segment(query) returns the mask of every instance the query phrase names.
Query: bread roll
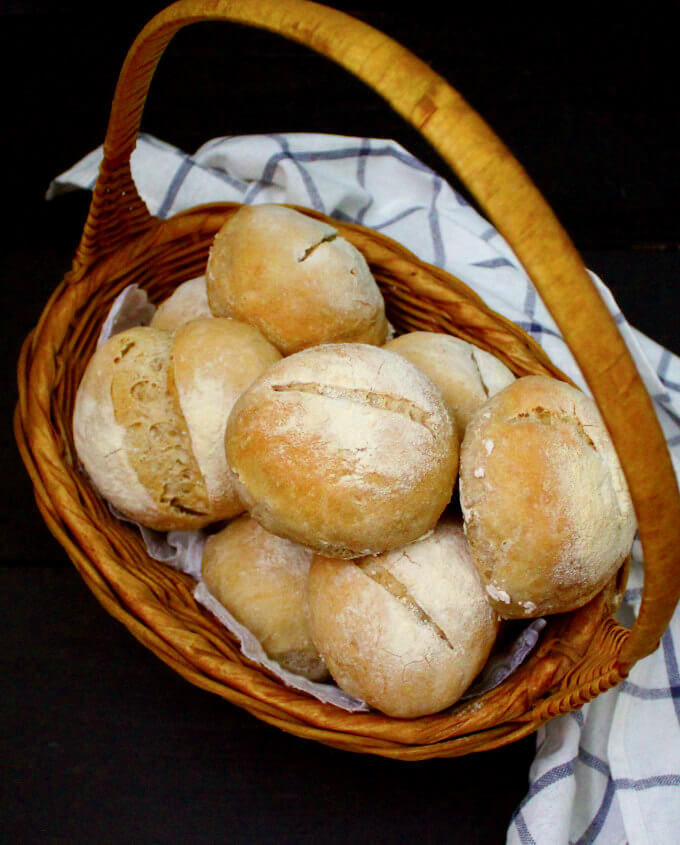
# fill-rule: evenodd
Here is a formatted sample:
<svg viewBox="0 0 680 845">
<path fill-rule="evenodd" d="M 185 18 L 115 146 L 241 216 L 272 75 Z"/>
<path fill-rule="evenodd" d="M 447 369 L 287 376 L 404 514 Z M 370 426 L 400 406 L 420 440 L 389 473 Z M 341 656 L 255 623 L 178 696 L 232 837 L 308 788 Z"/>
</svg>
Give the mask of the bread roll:
<svg viewBox="0 0 680 845">
<path fill-rule="evenodd" d="M 467 424 L 474 413 L 490 397 L 514 380 L 514 375 L 503 363 L 487 352 L 461 339 L 440 333 L 418 331 L 405 334 L 385 344 L 385 348 L 402 355 L 421 369 L 440 389 L 455 418 L 459 437 L 462 441 Z"/>
<path fill-rule="evenodd" d="M 485 664 L 498 632 L 498 618 L 488 601 L 471 557 L 460 523 L 443 519 L 431 535 L 396 551 L 352 561 L 341 561 L 315 556 L 310 572 L 309 599 L 313 640 L 339 687 L 391 716 L 411 718 L 439 711 L 451 705 L 462 695 Z"/>
<path fill-rule="evenodd" d="M 220 318 L 203 318 L 186 323 L 177 330 L 173 347 L 173 381 L 181 410 L 188 427 L 192 449 L 202 473 L 213 511 L 221 518 L 229 518 L 244 511 L 244 507 L 236 492 L 232 476 L 227 464 L 225 450 L 225 436 L 227 420 L 233 406 L 240 395 L 268 366 L 281 359 L 281 355 L 255 328 L 235 320 Z"/>
<path fill-rule="evenodd" d="M 204 275 L 180 284 L 172 295 L 161 303 L 156 310 L 150 324 L 154 328 L 166 331 L 174 331 L 191 320 L 212 316 L 208 303 L 205 277 Z"/>
<path fill-rule="evenodd" d="M 612 443 L 592 399 L 563 382 L 540 376 L 527 376 L 514 382 L 489 400 L 469 423 L 461 450 L 460 493 L 466 531 L 474 557 L 493 606 L 506 618 L 529 617 L 572 610 L 586 603 L 601 590 L 630 552 L 636 526 L 630 495 Z"/>
<path fill-rule="evenodd" d="M 211 515 L 209 498 L 191 446 L 189 433 L 175 396 L 169 386 L 172 343 L 172 335 L 149 327 L 138 327 L 120 333 L 101 344 L 89 362 L 76 395 L 73 424 L 75 446 L 80 460 L 95 486 L 106 499 L 128 517 L 157 530 L 194 529 L 206 524 Z"/>
<path fill-rule="evenodd" d="M 387 337 L 387 327 L 382 296 L 362 254 L 330 226 L 286 207 L 268 204 L 252 207 L 244 206 L 222 227 L 215 237 L 207 265 L 207 291 L 211 309 L 215 315 L 233 317 L 256 326 L 285 356 L 307 347 L 328 342 L 355 341 L 381 345 Z"/>
<path fill-rule="evenodd" d="M 245 509 L 234 490 L 224 454 L 224 435 L 228 414 L 239 393 L 273 361 L 281 355 L 251 327 L 213 318 L 189 324 L 173 335 L 150 327 L 136 327 L 113 336 L 99 347 L 88 364 L 76 396 L 73 423 L 75 447 L 82 464 L 98 491 L 127 517 L 156 530 L 191 530 L 240 513 Z"/>
<path fill-rule="evenodd" d="M 227 459 L 236 476 L 239 493 L 252 515 L 268 530 L 333 557 L 350 558 L 402 546 L 431 530 L 449 500 L 457 474 L 458 443 L 455 429 L 440 392 L 412 363 L 379 347 L 360 344 L 332 344 L 305 350 L 276 363 L 239 398 L 228 421 L 226 445 Z"/>
<path fill-rule="evenodd" d="M 268 656 L 280 663 L 283 668 L 312 680 L 322 680 L 329 674 L 310 638 L 307 596 L 307 580 L 313 552 L 304 547 L 269 533 L 250 517 L 242 516 L 233 521 L 225 529 L 207 539 L 202 561 L 202 578 L 209 590 L 234 617 L 257 637 Z"/>
</svg>

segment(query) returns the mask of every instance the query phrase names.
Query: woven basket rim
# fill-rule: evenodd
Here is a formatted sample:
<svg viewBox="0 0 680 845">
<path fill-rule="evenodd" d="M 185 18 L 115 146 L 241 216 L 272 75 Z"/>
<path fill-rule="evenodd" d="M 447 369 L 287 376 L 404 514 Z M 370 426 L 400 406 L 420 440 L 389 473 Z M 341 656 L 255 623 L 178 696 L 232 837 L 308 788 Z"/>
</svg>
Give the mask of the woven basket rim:
<svg viewBox="0 0 680 845">
<path fill-rule="evenodd" d="M 135 637 L 191 682 L 220 695 L 262 719 L 298 736 L 313 738 L 328 745 L 403 759 L 423 759 L 433 756 L 457 756 L 479 747 L 497 747 L 529 733 L 566 707 L 573 709 L 623 678 L 616 664 L 617 649 L 629 631 L 611 620 L 602 595 L 598 612 L 609 648 L 609 659 L 588 668 L 587 677 L 580 678 L 566 691 L 559 686 L 578 662 L 565 655 L 534 655 L 519 671 L 529 678 L 537 663 L 547 660 L 551 668 L 535 685 L 540 692 L 523 712 L 517 705 L 505 721 L 486 725 L 467 734 L 450 737 L 452 720 L 461 724 L 484 705 L 477 700 L 419 720 L 397 720 L 376 713 L 346 714 L 339 721 L 335 707 L 301 698 L 223 646 L 221 653 L 205 646 L 210 641 L 190 629 L 173 631 L 173 617 L 160 608 L 154 591 L 174 589 L 190 597 L 189 578 L 175 572 L 168 581 L 161 564 L 147 559 L 144 564 L 159 584 L 139 583 L 139 573 L 122 572 L 118 556 L 124 553 L 136 559 L 147 558 L 139 537 L 127 526 L 106 537 L 93 526 L 97 519 L 113 520 L 97 497 L 74 489 L 72 448 L 53 433 L 45 438 L 45 422 L 49 424 L 55 383 L 68 370 L 69 362 L 62 359 L 57 369 L 53 368 L 78 312 L 88 314 L 89 300 L 116 276 L 125 278 L 130 268 L 153 259 L 154 254 L 186 240 L 189 251 L 200 252 L 198 241 L 208 239 L 239 204 L 213 203 L 192 208 L 158 224 L 119 250 L 103 258 L 74 284 L 62 283 L 45 308 L 39 324 L 24 345 L 19 371 L 20 399 L 15 418 L 17 441 L 36 488 L 36 499 L 49 528 L 65 548 L 79 572 L 106 610 L 125 624 Z M 394 240 L 365 227 L 333 220 L 334 225 L 373 259 L 381 252 L 386 277 L 394 284 L 406 265 L 409 269 L 409 283 L 428 291 L 434 302 L 457 303 L 470 289 L 445 271 L 421 260 Z M 541 358 L 548 359 L 537 343 L 519 328 L 502 318 L 501 326 L 523 355 L 537 346 Z M 463 303 L 468 312 L 476 313 L 481 328 L 497 316 L 473 293 Z M 35 381 L 46 373 L 52 379 L 37 389 Z M 321 213 L 295 207 L 319 219 L 332 220 Z M 219 662 L 226 657 L 230 661 L 227 675 Z M 584 661 L 593 660 L 593 654 L 584 646 Z M 551 670 L 560 681 L 551 685 Z M 208 611 L 198 609 L 199 616 L 208 617 Z M 501 687 L 491 696 L 498 699 Z M 68 431 L 60 431 L 67 442 Z M 549 363 L 554 375 L 560 372 Z"/>
</svg>

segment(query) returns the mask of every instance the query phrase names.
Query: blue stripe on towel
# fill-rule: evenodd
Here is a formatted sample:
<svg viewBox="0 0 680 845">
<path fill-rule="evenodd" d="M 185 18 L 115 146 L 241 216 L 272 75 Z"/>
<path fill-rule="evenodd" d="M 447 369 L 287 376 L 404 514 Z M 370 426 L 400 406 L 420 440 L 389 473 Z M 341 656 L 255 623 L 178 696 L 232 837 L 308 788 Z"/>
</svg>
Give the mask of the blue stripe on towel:
<svg viewBox="0 0 680 845">
<path fill-rule="evenodd" d="M 494 257 L 494 258 L 471 262 L 471 266 L 493 269 L 506 266 L 514 267 L 513 263 L 504 257 Z"/>
<path fill-rule="evenodd" d="M 668 628 L 661 639 L 665 662 L 669 680 L 670 689 L 680 686 L 680 673 L 678 670 L 678 665 L 671 629 Z M 674 708 L 679 725 L 680 723 L 680 697 L 673 697 Z"/>
<path fill-rule="evenodd" d="M 594 842 L 601 831 L 608 815 L 616 791 L 614 782 L 609 777 L 603 798 L 596 814 L 588 827 L 582 836 L 577 840 L 576 845 L 589 845 Z"/>
<path fill-rule="evenodd" d="M 177 195 L 189 172 L 194 166 L 193 160 L 187 156 L 182 156 L 182 160 L 173 178 L 172 179 L 158 210 L 158 217 L 165 218 L 168 214 Z"/>
</svg>

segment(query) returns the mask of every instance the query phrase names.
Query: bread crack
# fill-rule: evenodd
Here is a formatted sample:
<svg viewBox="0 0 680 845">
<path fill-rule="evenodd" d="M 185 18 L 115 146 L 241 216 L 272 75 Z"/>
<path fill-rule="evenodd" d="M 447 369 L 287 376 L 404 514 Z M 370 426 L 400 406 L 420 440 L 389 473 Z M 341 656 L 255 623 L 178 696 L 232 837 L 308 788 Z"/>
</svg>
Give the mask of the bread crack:
<svg viewBox="0 0 680 845">
<path fill-rule="evenodd" d="M 400 581 L 375 557 L 367 557 L 359 561 L 355 561 L 356 565 L 369 577 L 376 583 L 388 592 L 402 604 L 420 623 L 425 625 L 453 651 L 454 647 L 442 629 L 422 607 L 417 603 L 404 584 Z"/>
<path fill-rule="evenodd" d="M 120 363 L 121 359 L 125 357 L 136 345 L 135 341 L 131 340 L 127 340 L 121 348 L 119 354 L 114 357 L 114 363 Z"/>
<path fill-rule="evenodd" d="M 557 422 L 562 422 L 572 426 L 589 447 L 597 452 L 597 448 L 593 440 L 588 434 L 584 425 L 576 415 L 575 408 L 573 414 L 563 411 L 556 411 L 538 406 L 528 411 L 522 412 L 513 417 L 511 421 L 522 420 L 529 419 L 538 423 L 546 425 L 551 425 Z"/>
<path fill-rule="evenodd" d="M 327 235 L 326 235 L 319 241 L 306 248 L 301 257 L 298 258 L 298 263 L 302 263 L 319 247 L 324 244 L 329 243 L 336 239 L 338 236 L 338 232 L 333 232 Z"/>
<path fill-rule="evenodd" d="M 488 387 L 485 382 L 483 377 L 481 368 L 478 361 L 475 350 L 473 349 L 470 354 L 471 358 L 484 394 L 488 398 L 490 394 Z"/>
<path fill-rule="evenodd" d="M 392 411 L 408 418 L 422 426 L 434 437 L 431 414 L 413 402 L 404 398 L 365 389 L 341 387 L 313 382 L 291 382 L 272 385 L 272 389 L 277 392 L 300 392 L 323 396 L 327 398 L 352 402 L 382 410 Z"/>
<path fill-rule="evenodd" d="M 116 422 L 125 429 L 124 442 L 129 461 L 140 482 L 154 501 L 183 514 L 203 516 L 209 512 L 210 502 L 203 478 L 192 450 L 190 436 L 175 394 L 169 349 L 157 354 L 151 362 L 143 347 L 138 360 L 124 359 L 117 368 L 111 380 L 110 393 Z M 149 365 L 158 359 L 163 365 L 158 378 L 148 375 Z M 128 351 L 137 344 L 132 339 L 123 347 Z"/>
<path fill-rule="evenodd" d="M 164 498 L 160 499 L 166 504 L 179 513 L 191 516 L 197 516 L 202 517 L 206 516 L 208 512 L 204 509 L 199 509 L 191 508 L 183 504 L 176 496 L 170 499 Z"/>
</svg>

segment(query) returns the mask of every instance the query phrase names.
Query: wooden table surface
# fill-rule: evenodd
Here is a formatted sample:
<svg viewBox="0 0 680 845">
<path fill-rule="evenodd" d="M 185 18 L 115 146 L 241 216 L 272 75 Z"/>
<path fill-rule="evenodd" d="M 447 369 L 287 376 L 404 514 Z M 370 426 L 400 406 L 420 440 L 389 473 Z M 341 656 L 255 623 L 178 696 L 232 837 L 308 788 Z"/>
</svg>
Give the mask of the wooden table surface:
<svg viewBox="0 0 680 845">
<path fill-rule="evenodd" d="M 4 422 L 1 456 L 7 493 L 2 516 L 0 583 L 4 637 L 1 653 L 0 742 L 5 784 L 0 794 L 0 827 L 7 842 L 409 842 L 502 842 L 512 812 L 526 792 L 535 739 L 467 758 L 407 764 L 340 752 L 287 736 L 177 677 L 101 609 L 41 521 L 8 425 L 16 399 L 15 369 L 20 343 L 68 266 L 87 210 L 87 195 L 74 193 L 47 204 L 42 198 L 50 179 L 102 142 L 116 75 L 132 38 L 161 3 L 115 4 L 101 14 L 80 0 L 56 4 L 15 0 L 0 10 L 0 68 L 4 82 L 3 183 L 9 193 L 0 266 L 5 366 L 1 395 Z M 606 3 L 596 21 L 587 4 L 532 18 L 518 3 L 501 15 L 486 3 L 467 9 L 425 2 L 407 11 L 359 2 L 333 4 L 384 30 L 425 59 L 467 97 L 512 148 L 556 210 L 589 265 L 609 284 L 630 322 L 678 354 L 679 252 L 677 105 L 666 57 L 670 36 L 664 20 L 639 20 Z M 214 135 L 273 131 L 310 131 L 393 138 L 448 177 L 434 153 L 376 96 L 341 71 L 305 49 L 258 31 L 204 24 L 177 36 L 154 81 L 143 128 L 189 152 Z"/>
</svg>

